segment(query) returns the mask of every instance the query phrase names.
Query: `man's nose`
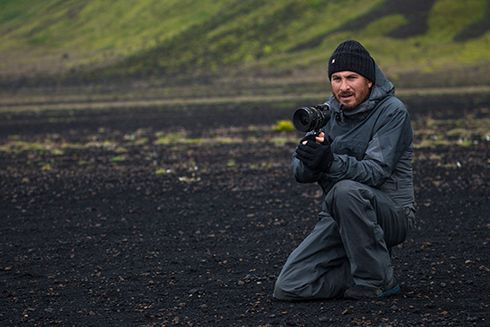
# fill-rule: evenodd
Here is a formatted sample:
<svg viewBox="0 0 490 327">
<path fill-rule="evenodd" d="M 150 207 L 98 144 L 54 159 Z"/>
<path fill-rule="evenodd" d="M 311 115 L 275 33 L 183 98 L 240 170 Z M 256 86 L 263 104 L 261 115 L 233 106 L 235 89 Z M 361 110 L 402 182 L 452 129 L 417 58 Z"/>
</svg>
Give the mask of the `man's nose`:
<svg viewBox="0 0 490 327">
<path fill-rule="evenodd" d="M 343 91 L 348 90 L 350 87 L 349 83 L 346 81 L 348 80 L 342 79 L 340 85 L 340 90 Z"/>
</svg>

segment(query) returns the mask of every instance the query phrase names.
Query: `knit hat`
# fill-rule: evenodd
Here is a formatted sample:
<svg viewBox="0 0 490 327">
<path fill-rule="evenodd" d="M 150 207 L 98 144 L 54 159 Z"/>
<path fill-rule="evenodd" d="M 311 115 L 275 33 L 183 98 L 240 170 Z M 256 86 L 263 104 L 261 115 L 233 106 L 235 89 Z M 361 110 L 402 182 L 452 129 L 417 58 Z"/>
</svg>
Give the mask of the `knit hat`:
<svg viewBox="0 0 490 327">
<path fill-rule="evenodd" d="M 365 77 L 373 83 L 375 80 L 375 65 L 374 60 L 369 53 L 359 42 L 352 40 L 347 40 L 338 45 L 329 60 L 328 67 L 328 78 L 331 79 L 332 74 L 342 71 L 353 71 Z"/>
</svg>

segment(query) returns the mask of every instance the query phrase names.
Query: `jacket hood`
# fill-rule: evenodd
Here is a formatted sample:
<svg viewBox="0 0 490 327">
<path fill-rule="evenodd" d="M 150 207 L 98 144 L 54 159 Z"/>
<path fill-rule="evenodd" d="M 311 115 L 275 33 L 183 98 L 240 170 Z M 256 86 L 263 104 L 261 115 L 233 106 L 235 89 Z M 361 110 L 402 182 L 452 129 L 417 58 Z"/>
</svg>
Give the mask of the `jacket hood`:
<svg viewBox="0 0 490 327">
<path fill-rule="evenodd" d="M 368 98 L 354 109 L 345 111 L 341 110 L 341 106 L 337 99 L 333 95 L 328 98 L 326 102 L 329 106 L 333 113 L 341 113 L 342 115 L 349 116 L 355 115 L 359 113 L 368 111 L 374 108 L 377 103 L 388 96 L 394 95 L 395 91 L 394 85 L 387 79 L 385 75 L 376 63 L 375 65 L 375 82 L 370 93 Z"/>
</svg>

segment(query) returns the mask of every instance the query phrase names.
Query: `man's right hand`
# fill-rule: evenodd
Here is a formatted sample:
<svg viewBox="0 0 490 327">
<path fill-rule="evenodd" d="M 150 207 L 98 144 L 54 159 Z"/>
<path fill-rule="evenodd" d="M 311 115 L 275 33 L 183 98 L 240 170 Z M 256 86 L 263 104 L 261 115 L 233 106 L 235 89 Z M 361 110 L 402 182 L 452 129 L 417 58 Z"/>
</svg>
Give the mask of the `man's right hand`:
<svg viewBox="0 0 490 327">
<path fill-rule="evenodd" d="M 327 172 L 330 168 L 333 161 L 333 153 L 332 155 L 330 144 L 325 137 L 325 135 L 322 131 L 318 136 L 310 135 L 302 139 L 296 150 L 296 157 L 304 163 L 310 169 L 323 172 Z"/>
</svg>

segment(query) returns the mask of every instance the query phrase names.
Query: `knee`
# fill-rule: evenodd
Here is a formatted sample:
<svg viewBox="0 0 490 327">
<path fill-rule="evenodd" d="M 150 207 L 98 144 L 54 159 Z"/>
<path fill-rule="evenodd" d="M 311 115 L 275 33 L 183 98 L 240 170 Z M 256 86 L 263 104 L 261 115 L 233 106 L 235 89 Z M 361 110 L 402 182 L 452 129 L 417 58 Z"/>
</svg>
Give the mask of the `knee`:
<svg viewBox="0 0 490 327">
<path fill-rule="evenodd" d="M 273 292 L 273 296 L 275 299 L 282 300 L 286 300 L 286 297 L 284 293 L 284 289 L 282 283 L 282 279 L 278 278 L 275 283 Z"/>
<path fill-rule="evenodd" d="M 325 203 L 329 211 L 338 224 L 346 223 L 342 220 L 348 219 L 351 220 L 357 217 L 361 218 L 365 215 L 359 213 L 364 212 L 372 208 L 372 195 L 367 186 L 358 182 L 351 180 L 342 180 L 335 184 L 327 195 Z"/>
<path fill-rule="evenodd" d="M 285 301 L 296 301 L 304 299 L 304 296 L 302 290 L 304 287 L 299 287 L 297 277 L 292 276 L 282 271 L 279 275 L 275 283 L 273 293 L 273 297 L 278 300 Z"/>
<path fill-rule="evenodd" d="M 333 198 L 336 202 L 338 201 L 342 201 L 342 202 L 347 199 L 358 193 L 362 185 L 359 183 L 352 180 L 344 180 L 337 182 L 333 187 L 330 192 Z"/>
<path fill-rule="evenodd" d="M 295 300 L 295 296 L 291 294 L 292 293 L 287 290 L 287 287 L 284 279 L 281 274 L 277 279 L 275 283 L 273 293 L 273 297 L 278 300 L 285 301 L 290 301 Z"/>
</svg>

